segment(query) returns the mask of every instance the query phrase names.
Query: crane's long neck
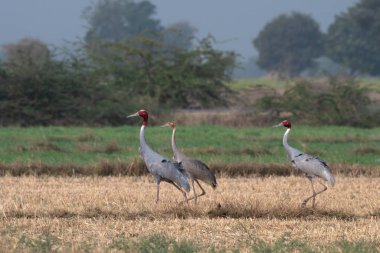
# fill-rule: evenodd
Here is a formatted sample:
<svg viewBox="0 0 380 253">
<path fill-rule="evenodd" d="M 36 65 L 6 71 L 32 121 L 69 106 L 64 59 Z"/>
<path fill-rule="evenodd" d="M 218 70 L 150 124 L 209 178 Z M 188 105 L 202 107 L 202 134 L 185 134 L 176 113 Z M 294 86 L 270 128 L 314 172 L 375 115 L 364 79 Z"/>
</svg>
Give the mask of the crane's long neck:
<svg viewBox="0 0 380 253">
<path fill-rule="evenodd" d="M 173 151 L 175 158 L 177 161 L 181 161 L 183 156 L 183 155 L 180 151 L 176 145 L 176 128 L 174 127 L 172 132 L 172 136 L 171 143 Z"/>
<path fill-rule="evenodd" d="M 143 149 L 147 147 L 148 147 L 148 146 L 145 140 L 145 126 L 147 125 L 143 124 L 141 127 L 140 132 L 140 148 Z"/>
<path fill-rule="evenodd" d="M 288 136 L 290 132 L 291 128 L 288 128 L 284 134 L 283 139 L 283 145 L 285 149 L 289 155 L 290 157 L 292 154 L 292 150 L 291 152 L 292 148 L 289 146 L 288 141 Z"/>
</svg>

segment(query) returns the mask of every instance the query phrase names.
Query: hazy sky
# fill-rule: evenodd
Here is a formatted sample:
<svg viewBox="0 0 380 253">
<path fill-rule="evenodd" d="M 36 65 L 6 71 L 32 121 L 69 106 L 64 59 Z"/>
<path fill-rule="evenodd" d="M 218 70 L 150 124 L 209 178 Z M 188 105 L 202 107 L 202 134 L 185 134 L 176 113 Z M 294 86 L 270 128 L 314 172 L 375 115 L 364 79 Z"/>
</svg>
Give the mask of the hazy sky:
<svg viewBox="0 0 380 253">
<path fill-rule="evenodd" d="M 167 25 L 179 21 L 187 21 L 198 29 L 197 37 L 203 37 L 209 33 L 215 36 L 218 42 L 217 47 L 224 50 L 233 50 L 246 57 L 253 55 L 254 51 L 252 41 L 266 23 L 278 15 L 284 13 L 289 13 L 296 11 L 309 14 L 320 23 L 322 31 L 326 31 L 328 26 L 333 22 L 335 15 L 345 11 L 360 0 L 153 0 L 151 1 L 157 8 L 157 18 L 161 20 L 162 25 Z M 37 38 L 46 43 L 61 46 L 67 41 L 74 41 L 82 38 L 86 30 L 86 23 L 81 16 L 83 9 L 94 0 L 0 0 L 0 45 L 16 42 L 25 37 Z"/>
</svg>

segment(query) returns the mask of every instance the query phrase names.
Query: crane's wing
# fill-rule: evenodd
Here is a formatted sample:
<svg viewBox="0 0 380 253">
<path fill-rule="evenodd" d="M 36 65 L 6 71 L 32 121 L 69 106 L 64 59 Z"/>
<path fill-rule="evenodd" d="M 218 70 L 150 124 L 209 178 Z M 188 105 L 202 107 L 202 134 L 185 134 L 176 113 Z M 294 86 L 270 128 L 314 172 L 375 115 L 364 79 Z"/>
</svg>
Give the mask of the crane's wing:
<svg viewBox="0 0 380 253">
<path fill-rule="evenodd" d="M 185 172 L 185 170 L 182 164 L 182 162 L 179 162 L 172 160 L 171 161 L 176 168 L 182 173 L 184 174 Z"/>
<path fill-rule="evenodd" d="M 321 178 L 329 182 L 331 186 L 334 186 L 335 182 L 335 180 L 331 172 L 331 170 L 327 164 L 327 162 L 317 157 L 304 153 L 299 153 L 301 154 L 296 155 L 292 161 L 292 162 L 296 168 L 300 169 L 302 171 L 306 174 L 313 177 L 316 176 Z"/>
<path fill-rule="evenodd" d="M 190 191 L 190 186 L 186 179 L 186 177 L 184 174 L 184 169 L 182 168 L 181 163 L 176 162 L 164 157 L 153 151 L 154 152 L 142 152 L 141 154 L 144 161 L 150 173 L 158 179 L 166 181 L 173 182 L 184 189 L 188 192 Z"/>
<path fill-rule="evenodd" d="M 288 157 L 288 158 L 292 163 L 293 166 L 296 167 L 294 163 L 298 158 L 299 157 L 306 155 L 308 155 L 301 151 L 290 146 L 286 146 L 288 147 L 285 147 Z"/>
<path fill-rule="evenodd" d="M 175 162 L 161 155 L 150 148 L 146 143 L 143 134 L 143 127 L 140 133 L 140 147 L 139 151 L 141 156 L 145 163 L 149 172 L 155 177 L 158 182 L 161 180 L 172 182 L 176 184 L 184 189 L 188 192 L 190 191 L 190 186 L 186 179 L 186 177 L 181 171 L 181 167 L 180 163 Z"/>
<path fill-rule="evenodd" d="M 214 189 L 217 185 L 217 183 L 215 175 L 209 168 L 205 163 L 199 160 L 188 158 L 186 156 L 186 158 L 182 160 L 182 162 L 183 166 L 188 174 L 195 179 L 199 179 L 207 183 L 213 187 Z"/>
<path fill-rule="evenodd" d="M 184 170 L 180 163 L 170 160 L 166 159 L 162 159 L 155 169 L 156 172 L 162 179 L 171 181 L 175 183 L 179 186 L 186 190 L 188 193 L 190 190 L 190 186 L 188 182 L 184 173 Z"/>
</svg>

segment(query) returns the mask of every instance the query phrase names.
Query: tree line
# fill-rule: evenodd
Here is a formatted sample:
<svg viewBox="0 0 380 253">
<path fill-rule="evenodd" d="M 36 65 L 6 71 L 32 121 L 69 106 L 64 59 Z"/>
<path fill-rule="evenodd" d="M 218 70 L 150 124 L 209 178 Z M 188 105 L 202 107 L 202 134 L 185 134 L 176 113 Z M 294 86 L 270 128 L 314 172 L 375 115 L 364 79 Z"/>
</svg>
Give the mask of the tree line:
<svg viewBox="0 0 380 253">
<path fill-rule="evenodd" d="M 225 84 L 231 80 L 233 71 L 236 67 L 238 57 L 235 52 L 216 50 L 213 37 L 195 38 L 196 28 L 185 22 L 178 22 L 165 27 L 155 17 L 156 8 L 150 1 L 116 0 L 98 0 L 83 11 L 83 18 L 88 22 L 88 29 L 82 42 L 73 43 L 70 49 L 49 47 L 41 41 L 31 38 L 25 38 L 16 43 L 4 45 L 5 58 L 0 63 L 0 124 L 25 126 L 36 125 L 117 125 L 125 123 L 125 116 L 128 111 L 134 111 L 143 106 L 156 113 L 174 108 L 183 109 L 211 108 L 229 105 L 225 95 L 232 93 Z M 336 17 L 336 21 L 331 25 L 327 34 L 322 34 L 317 23 L 310 16 L 299 13 L 288 15 L 280 15 L 267 24 L 253 42 L 260 54 L 257 62 L 264 70 L 279 72 L 281 77 L 295 77 L 315 63 L 315 59 L 324 54 L 348 69 L 351 73 L 378 74 L 379 54 L 375 54 L 380 48 L 378 41 L 380 17 L 380 3 L 375 0 L 362 0 L 346 12 Z"/>
<path fill-rule="evenodd" d="M 278 16 L 266 24 L 257 37 L 253 40 L 253 44 L 259 52 L 259 58 L 257 62 L 260 67 L 268 71 L 275 71 L 283 77 L 292 77 L 300 75 L 303 71 L 312 68 L 318 58 L 324 56 L 343 67 L 350 75 L 369 75 L 378 76 L 380 72 L 380 2 L 376 0 L 361 0 L 347 11 L 340 14 L 335 17 L 335 21 L 330 25 L 326 34 L 322 33 L 317 22 L 311 16 L 296 12 L 289 15 L 285 14 Z"/>
<path fill-rule="evenodd" d="M 229 91 L 225 85 L 231 78 L 230 74 L 235 64 L 235 53 L 221 51 L 214 48 L 215 41 L 211 35 L 195 41 L 192 33 L 196 30 L 186 23 L 182 22 L 163 27 L 153 17 L 155 13 L 155 6 L 148 1 L 116 0 L 111 1 L 99 0 L 84 11 L 84 17 L 88 22 L 89 27 L 84 39 L 69 50 L 57 49 L 52 50 L 44 43 L 36 39 L 26 38 L 16 43 L 3 46 L 7 58 L 0 65 L 0 125 L 76 125 L 80 124 L 101 125 L 114 125 L 125 124 L 125 113 L 144 107 L 157 112 L 173 108 L 202 108 L 222 105 L 226 103 L 223 94 Z"/>
</svg>

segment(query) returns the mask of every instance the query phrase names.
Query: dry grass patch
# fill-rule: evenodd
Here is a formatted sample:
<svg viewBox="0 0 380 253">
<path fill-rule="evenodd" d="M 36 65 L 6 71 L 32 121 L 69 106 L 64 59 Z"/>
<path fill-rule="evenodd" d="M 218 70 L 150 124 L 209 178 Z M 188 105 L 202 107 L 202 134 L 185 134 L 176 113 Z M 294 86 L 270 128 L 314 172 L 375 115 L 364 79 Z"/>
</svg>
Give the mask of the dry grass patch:
<svg viewBox="0 0 380 253">
<path fill-rule="evenodd" d="M 344 239 L 349 241 L 366 240 L 380 240 L 380 187 L 380 178 L 356 177 L 358 178 L 337 177 L 336 187 L 328 190 L 317 198 L 317 209 L 300 208 L 301 201 L 312 192 L 307 179 L 300 177 L 232 178 L 218 178 L 219 187 L 214 191 L 206 186 L 207 195 L 201 198 L 199 205 L 180 203 L 182 196 L 173 186 L 163 183 L 161 189 L 161 203 L 154 204 L 156 186 L 150 177 L 14 177 L 5 176 L 0 178 L 0 195 L 2 199 L 0 210 L 2 235 L 0 245 L 5 245 L 5 240 L 15 248 L 22 236 L 38 240 L 47 233 L 51 238 L 59 238 L 58 249 L 71 244 L 71 250 L 82 249 L 84 241 L 88 243 L 91 251 L 102 252 L 122 234 L 127 241 L 158 233 L 164 233 L 177 240 L 190 240 L 200 245 L 201 249 L 206 250 L 213 246 L 217 249 L 248 249 L 256 237 L 268 242 L 276 241 L 285 234 L 292 239 L 318 244 L 332 243 Z"/>
<path fill-rule="evenodd" d="M 354 148 L 352 151 L 353 154 L 363 155 L 364 154 L 380 154 L 380 149 L 372 147 L 357 147 L 359 148 Z"/>
<path fill-rule="evenodd" d="M 294 175 L 294 173 L 298 173 L 295 169 L 288 165 L 272 164 L 265 164 L 245 163 L 225 164 L 217 163 L 213 163 L 209 165 L 210 169 L 216 173 L 216 174 L 221 175 L 227 177 L 252 176 L 258 176 L 262 177 L 273 176 L 277 175 L 280 176 L 285 176 Z"/>
<path fill-rule="evenodd" d="M 90 164 L 83 165 L 77 164 L 47 164 L 39 162 L 32 162 L 26 163 L 16 162 L 9 164 L 0 164 L 0 175 L 10 175 L 14 176 L 31 175 L 66 176 L 82 175 L 83 176 L 118 176 L 122 175 L 127 176 L 140 176 L 148 174 L 145 163 L 139 157 L 135 157 L 134 159 L 129 161 L 121 160 L 103 160 Z M 283 176 L 304 175 L 299 171 L 294 169 L 291 165 L 287 164 L 237 163 L 232 164 L 218 163 L 210 163 L 208 167 L 219 176 L 226 177 L 256 176 L 257 177 Z M 332 164 L 330 166 L 334 175 L 357 177 L 363 176 L 370 177 L 380 177 L 380 166 L 373 166 L 357 164 Z M 100 148 L 104 151 L 103 147 Z"/>
<path fill-rule="evenodd" d="M 17 176 L 27 176 L 31 175 L 38 176 L 118 176 L 122 175 L 129 176 L 139 176 L 148 174 L 145 164 L 138 157 L 129 162 L 118 160 L 108 161 L 110 160 L 103 160 L 99 162 L 85 165 L 73 164 L 46 164 L 37 162 L 25 163 L 15 162 L 11 164 L 0 164 L 0 175 L 2 176 L 6 175 Z"/>
</svg>

